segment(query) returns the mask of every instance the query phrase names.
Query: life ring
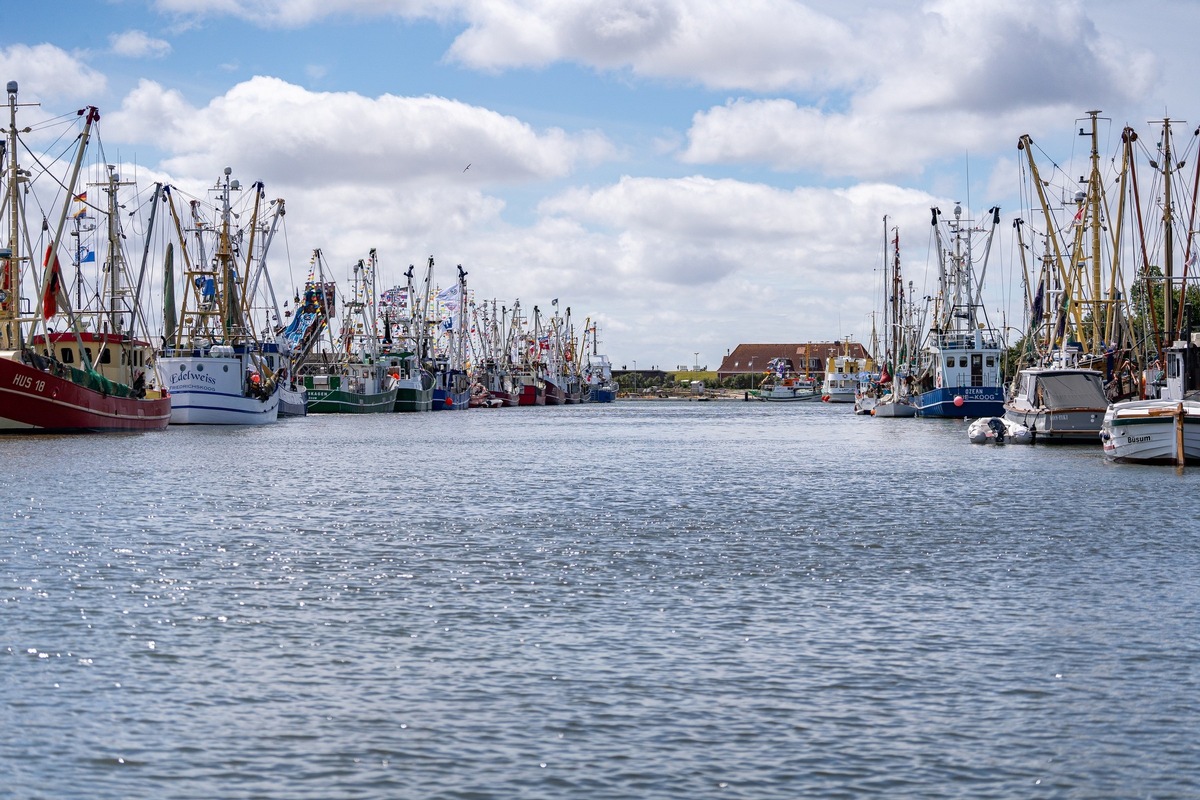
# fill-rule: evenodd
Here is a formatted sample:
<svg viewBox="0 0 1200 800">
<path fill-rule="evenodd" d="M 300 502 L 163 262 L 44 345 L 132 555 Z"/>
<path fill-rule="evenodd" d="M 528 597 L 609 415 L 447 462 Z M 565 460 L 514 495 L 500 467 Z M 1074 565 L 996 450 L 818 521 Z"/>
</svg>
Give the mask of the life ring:
<svg viewBox="0 0 1200 800">
<path fill-rule="evenodd" d="M 938 389 L 942 388 L 943 384 L 943 379 L 942 374 L 940 371 L 936 373 L 935 381 L 935 385 Z"/>
</svg>

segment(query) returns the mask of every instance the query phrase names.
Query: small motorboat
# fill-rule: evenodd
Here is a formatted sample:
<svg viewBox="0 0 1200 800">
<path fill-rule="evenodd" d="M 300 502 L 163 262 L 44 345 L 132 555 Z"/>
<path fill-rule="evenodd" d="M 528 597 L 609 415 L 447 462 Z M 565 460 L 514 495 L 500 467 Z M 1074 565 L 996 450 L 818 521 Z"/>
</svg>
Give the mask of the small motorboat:
<svg viewBox="0 0 1200 800">
<path fill-rule="evenodd" d="M 1007 420 L 1002 417 L 985 417 L 974 420 L 968 427 L 968 437 L 972 443 L 989 444 L 1003 444 L 1007 443 L 1020 444 L 1032 444 L 1033 436 L 1030 430 L 1024 426 Z"/>
</svg>

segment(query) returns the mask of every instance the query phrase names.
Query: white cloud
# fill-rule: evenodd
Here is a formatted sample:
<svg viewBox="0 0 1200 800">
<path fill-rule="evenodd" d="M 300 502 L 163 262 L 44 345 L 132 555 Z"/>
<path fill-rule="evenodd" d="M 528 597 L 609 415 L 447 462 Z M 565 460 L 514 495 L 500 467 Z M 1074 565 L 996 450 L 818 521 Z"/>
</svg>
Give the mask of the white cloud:
<svg viewBox="0 0 1200 800">
<path fill-rule="evenodd" d="M 0 72 L 6 82 L 12 80 L 18 81 L 22 102 L 32 102 L 43 98 L 61 100 L 92 100 L 106 89 L 106 79 L 104 75 L 92 69 L 77 57 L 51 44 L 26 45 L 16 44 L 0 50 Z"/>
<path fill-rule="evenodd" d="M 172 47 L 167 41 L 151 37 L 141 30 L 131 30 L 116 34 L 112 34 L 109 38 L 111 49 L 114 54 L 130 58 L 162 58 L 170 54 Z"/>
<path fill-rule="evenodd" d="M 113 122 L 128 141 L 150 140 L 173 152 L 163 165 L 172 172 L 200 176 L 237 153 L 243 169 L 260 174 L 303 175 L 313 182 L 373 185 L 402 185 L 431 182 L 469 188 L 484 183 L 515 183 L 566 177 L 580 163 L 590 163 L 611 156 L 612 145 L 599 133 L 569 134 L 559 129 L 536 130 L 515 118 L 446 98 L 383 96 L 374 99 L 350 92 L 316 93 L 275 78 L 257 77 L 236 85 L 203 108 L 190 108 L 178 93 L 144 80 L 128 97 Z"/>
<path fill-rule="evenodd" d="M 734 4 L 689 0 L 581 0 L 567 4 L 550 0 L 503 0 L 472 3 L 463 8 L 469 28 L 458 37 L 448 55 L 474 68 L 493 70 L 542 65 L 562 59 L 604 69 L 628 68 L 641 76 L 698 82 L 714 88 L 799 89 L 853 80 L 857 59 L 851 28 L 836 18 L 788 0 L 746 0 Z"/>
</svg>

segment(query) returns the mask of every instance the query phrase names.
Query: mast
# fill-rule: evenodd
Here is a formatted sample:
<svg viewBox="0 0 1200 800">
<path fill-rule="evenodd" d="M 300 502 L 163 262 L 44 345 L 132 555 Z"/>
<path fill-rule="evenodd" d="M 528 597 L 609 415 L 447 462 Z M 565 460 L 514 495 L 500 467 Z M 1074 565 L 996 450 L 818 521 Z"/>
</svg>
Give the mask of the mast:
<svg viewBox="0 0 1200 800">
<path fill-rule="evenodd" d="M 1172 186 L 1173 158 L 1171 150 L 1171 130 L 1170 119 L 1162 119 L 1162 173 L 1164 177 L 1164 189 L 1162 214 L 1164 243 L 1163 263 L 1164 277 L 1163 293 L 1164 313 L 1164 332 L 1167 338 L 1163 343 L 1164 347 L 1171 345 L 1175 337 L 1173 292 L 1174 276 L 1174 247 Z"/>
<path fill-rule="evenodd" d="M 8 245 L 0 254 L 3 260 L 0 268 L 0 318 L 4 323 L 0 328 L 0 350 L 20 350 L 24 344 L 19 318 L 22 263 L 26 257 L 21 254 L 20 241 L 20 199 L 18 185 L 25 180 L 18 164 L 18 132 L 16 120 L 18 85 L 16 81 L 9 81 L 6 86 L 10 116 L 5 145 L 8 157 L 7 172 L 7 200 L 9 215 L 9 228 Z"/>
</svg>

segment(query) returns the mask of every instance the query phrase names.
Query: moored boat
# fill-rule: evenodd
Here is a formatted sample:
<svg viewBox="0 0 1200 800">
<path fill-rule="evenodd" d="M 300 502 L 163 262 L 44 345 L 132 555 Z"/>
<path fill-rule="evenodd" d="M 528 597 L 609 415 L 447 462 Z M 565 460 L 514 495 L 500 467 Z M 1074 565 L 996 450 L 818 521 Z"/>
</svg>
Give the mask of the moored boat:
<svg viewBox="0 0 1200 800">
<path fill-rule="evenodd" d="M 791 360 L 787 358 L 775 358 L 768 363 L 765 377 L 759 385 L 756 396 L 758 400 L 769 402 L 800 402 L 818 399 L 821 393 L 815 380 L 797 373 Z"/>
<path fill-rule="evenodd" d="M 997 416 L 1003 413 L 1005 395 L 1001 370 L 1002 338 L 988 323 L 982 299 L 983 278 L 1000 212 L 997 206 L 989 210 L 989 226 L 977 228 L 970 219 L 964 219 L 962 205 L 955 205 L 953 221 L 946 221 L 938 208 L 932 209 L 932 223 L 937 241 L 938 277 L 932 320 L 915 378 L 916 389 L 911 393 L 918 416 L 964 418 Z M 983 242 L 973 242 L 975 234 L 983 234 Z"/>
<path fill-rule="evenodd" d="M 17 127 L 18 83 L 12 80 L 6 85 L 10 120 L 6 131 L 5 206 L 9 223 L 7 241 L 0 249 L 0 432 L 81 432 L 162 430 L 169 423 L 171 400 L 161 391 L 146 383 L 152 354 L 148 343 L 132 335 L 142 321 L 138 301 L 119 284 L 124 269 L 116 196 L 119 181 L 110 167 L 107 181 L 109 246 L 106 292 L 107 308 L 71 309 L 59 261 L 67 217 L 87 146 L 100 112 L 89 106 L 78 114 L 83 126 L 67 176 L 53 176 L 35 159 L 38 172 L 20 163 L 19 156 L 26 146 L 20 137 L 30 129 Z M 39 220 L 43 233 L 52 231 L 49 240 L 38 238 L 25 219 L 26 195 L 41 176 L 66 192 L 52 229 L 49 219 Z M 28 274 L 39 283 L 37 310 L 23 313 L 21 305 L 23 275 Z M 45 243 L 41 277 L 33 275 L 34 254 Z M 55 333 L 49 326 L 52 319 L 65 321 L 70 333 Z M 131 296 L 133 305 L 125 307 L 119 299 Z M 90 317 L 92 330 L 84 327 Z"/>
<path fill-rule="evenodd" d="M 346 296 L 341 332 L 336 340 L 331 339 L 327 350 L 312 355 L 302 367 L 302 376 L 308 399 L 307 410 L 309 414 L 334 413 L 391 413 L 395 407 L 397 387 L 379 353 L 379 343 L 376 328 L 375 307 L 377 253 L 372 247 L 366 260 L 360 260 L 354 265 L 350 293 Z M 314 266 L 319 287 L 326 285 L 324 263 L 321 251 L 314 252 Z M 326 308 L 323 312 L 328 320 L 335 316 L 332 309 Z M 322 290 L 320 303 L 327 302 Z"/>
<path fill-rule="evenodd" d="M 232 229 L 233 212 L 231 197 L 242 188 L 227 166 L 216 184 L 215 220 L 202 220 L 198 201 L 190 203 L 196 255 L 184 245 L 183 227 L 169 187 L 164 186 L 184 264 L 184 295 L 180 308 L 176 309 L 171 298 L 164 298 L 164 349 L 158 360 L 158 370 L 172 396 L 171 424 L 256 425 L 273 423 L 278 419 L 280 379 L 247 312 L 246 282 L 238 277 L 249 273 L 248 264 L 238 264 L 233 243 L 242 237 Z M 256 230 L 262 192 L 255 191 L 248 231 Z M 206 236 L 215 236 L 214 251 L 206 253 Z M 168 250 L 165 281 L 171 281 L 171 256 Z"/>
</svg>

